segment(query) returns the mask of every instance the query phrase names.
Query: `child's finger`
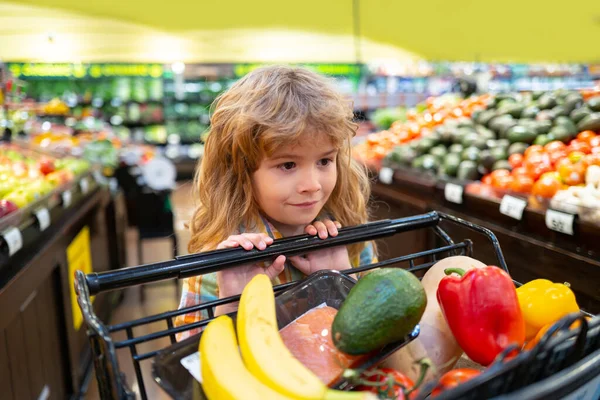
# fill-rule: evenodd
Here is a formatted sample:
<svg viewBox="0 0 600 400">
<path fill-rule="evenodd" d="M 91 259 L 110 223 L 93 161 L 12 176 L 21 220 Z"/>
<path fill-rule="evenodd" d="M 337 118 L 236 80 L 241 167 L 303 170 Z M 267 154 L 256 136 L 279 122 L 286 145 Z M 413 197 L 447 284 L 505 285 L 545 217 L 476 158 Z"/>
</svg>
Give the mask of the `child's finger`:
<svg viewBox="0 0 600 400">
<path fill-rule="evenodd" d="M 334 222 L 330 220 L 326 220 L 325 223 L 329 236 L 337 236 L 338 232 L 338 230 Z"/>
<path fill-rule="evenodd" d="M 305 227 L 305 233 L 311 235 L 315 235 L 317 234 L 317 230 L 312 224 Z"/>
<path fill-rule="evenodd" d="M 267 246 L 266 238 L 264 237 L 268 237 L 268 235 L 262 234 L 244 234 L 243 236 L 251 242 L 256 248 L 260 250 L 264 250 Z"/>
<path fill-rule="evenodd" d="M 334 222 L 336 227 L 339 229 L 342 227 L 341 223 L 337 221 Z"/>
<path fill-rule="evenodd" d="M 313 224 L 316 229 L 317 229 L 317 233 L 320 238 L 323 239 L 327 238 L 328 236 L 328 231 L 326 225 L 321 221 L 317 221 Z"/>
<path fill-rule="evenodd" d="M 243 235 L 231 235 L 228 240 L 236 242 L 240 245 L 246 250 L 251 250 L 254 246 L 254 245 L 248 238 Z"/>
<path fill-rule="evenodd" d="M 271 265 L 264 270 L 265 274 L 271 279 L 273 279 L 276 277 L 284 270 L 286 257 L 282 255 L 279 255 L 274 261 Z"/>
<path fill-rule="evenodd" d="M 301 256 L 292 256 L 294 257 L 289 257 L 289 259 L 294 266 L 299 270 L 306 275 L 310 275 L 310 261 L 305 258 Z"/>
<path fill-rule="evenodd" d="M 227 240 L 222 242 L 217 246 L 217 250 L 229 248 L 239 247 L 239 243 L 235 241 L 231 240 Z"/>
</svg>

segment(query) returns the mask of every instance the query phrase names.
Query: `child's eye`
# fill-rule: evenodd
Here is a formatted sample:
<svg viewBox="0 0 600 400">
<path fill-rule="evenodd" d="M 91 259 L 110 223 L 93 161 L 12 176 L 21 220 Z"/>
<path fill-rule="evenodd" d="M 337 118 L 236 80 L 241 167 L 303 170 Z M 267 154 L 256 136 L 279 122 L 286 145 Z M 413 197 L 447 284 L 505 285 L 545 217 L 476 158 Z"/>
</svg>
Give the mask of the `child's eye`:
<svg viewBox="0 0 600 400">
<path fill-rule="evenodd" d="M 297 165 L 293 162 L 287 162 L 282 164 L 281 163 L 278 167 L 279 169 L 286 170 L 290 170 L 292 169 Z"/>
<path fill-rule="evenodd" d="M 330 158 L 325 158 L 318 161 L 319 165 L 324 166 L 326 166 L 333 162 L 334 161 Z"/>
</svg>

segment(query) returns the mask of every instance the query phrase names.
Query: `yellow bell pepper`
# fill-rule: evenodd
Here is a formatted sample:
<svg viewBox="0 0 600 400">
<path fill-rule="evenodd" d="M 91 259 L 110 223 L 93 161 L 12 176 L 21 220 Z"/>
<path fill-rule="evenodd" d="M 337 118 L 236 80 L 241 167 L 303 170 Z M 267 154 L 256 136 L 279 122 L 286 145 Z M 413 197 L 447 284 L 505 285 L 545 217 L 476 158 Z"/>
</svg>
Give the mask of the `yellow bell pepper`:
<svg viewBox="0 0 600 400">
<path fill-rule="evenodd" d="M 575 296 L 568 283 L 554 283 L 545 279 L 536 279 L 516 289 L 519 302 L 526 326 L 526 340 L 528 341 L 536 336 L 542 327 L 557 321 L 567 314 L 580 311 Z"/>
</svg>

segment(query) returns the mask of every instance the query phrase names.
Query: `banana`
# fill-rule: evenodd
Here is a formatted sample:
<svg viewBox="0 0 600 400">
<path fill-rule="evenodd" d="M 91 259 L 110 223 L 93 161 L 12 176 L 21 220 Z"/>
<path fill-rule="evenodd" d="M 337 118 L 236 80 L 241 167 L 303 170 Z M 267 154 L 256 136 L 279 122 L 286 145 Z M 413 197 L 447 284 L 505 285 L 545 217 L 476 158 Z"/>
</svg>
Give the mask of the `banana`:
<svg viewBox="0 0 600 400">
<path fill-rule="evenodd" d="M 289 398 L 266 386 L 253 376 L 245 367 L 239 352 L 233 323 L 230 317 L 220 316 L 209 323 L 202 335 L 199 346 L 201 362 L 201 371 L 204 391 L 209 400 L 261 400 L 266 399 L 289 400 Z"/>
<path fill-rule="evenodd" d="M 261 274 L 254 277 L 246 286 L 241 296 L 237 317 L 237 329 L 241 353 L 245 364 L 248 369 L 255 377 L 266 385 L 279 392 L 294 399 L 303 400 L 320 400 L 326 397 L 327 388 L 320 379 L 298 361 L 286 347 L 279 333 L 275 310 L 275 300 L 271 282 L 266 275 Z"/>
</svg>

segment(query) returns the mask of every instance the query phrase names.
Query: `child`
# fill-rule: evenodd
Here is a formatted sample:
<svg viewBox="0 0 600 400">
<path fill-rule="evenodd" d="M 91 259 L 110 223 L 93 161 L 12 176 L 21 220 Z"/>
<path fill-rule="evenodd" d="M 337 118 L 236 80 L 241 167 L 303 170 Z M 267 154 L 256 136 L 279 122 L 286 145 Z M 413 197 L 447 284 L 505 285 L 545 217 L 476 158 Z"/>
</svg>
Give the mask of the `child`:
<svg viewBox="0 0 600 400">
<path fill-rule="evenodd" d="M 196 177 L 195 188 L 199 203 L 190 225 L 192 236 L 189 245 L 190 253 L 236 247 L 264 250 L 274 239 L 307 233 L 324 239 L 330 235 L 336 237 L 338 228 L 367 222 L 367 203 L 371 192 L 366 172 L 351 156 L 351 140 L 356 130 L 350 105 L 332 86 L 327 79 L 305 69 L 279 66 L 257 69 L 240 80 L 219 97 L 214 108 L 203 159 Z M 376 261 L 372 244 L 361 243 L 316 251 L 303 256 L 291 257 L 279 256 L 269 265 L 246 265 L 212 274 L 189 278 L 184 281 L 180 309 L 239 294 L 255 274 L 265 273 L 277 284 L 294 281 L 321 269 L 343 270 Z M 207 316 L 197 312 L 177 317 L 176 326 L 198 321 Z M 217 306 L 216 315 L 235 311 L 237 305 Z M 179 336 L 181 340 L 194 333 L 189 331 Z"/>
</svg>

